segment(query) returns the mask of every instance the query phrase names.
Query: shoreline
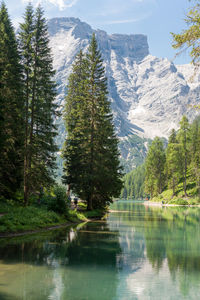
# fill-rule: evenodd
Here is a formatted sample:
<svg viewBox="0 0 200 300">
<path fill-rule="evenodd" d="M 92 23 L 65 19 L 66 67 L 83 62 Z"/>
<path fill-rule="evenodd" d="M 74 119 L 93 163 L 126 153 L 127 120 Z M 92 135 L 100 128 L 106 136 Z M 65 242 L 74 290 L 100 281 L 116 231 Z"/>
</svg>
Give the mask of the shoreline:
<svg viewBox="0 0 200 300">
<path fill-rule="evenodd" d="M 66 228 L 66 227 L 78 225 L 82 223 L 90 222 L 94 222 L 102 219 L 102 217 L 97 217 L 97 216 L 95 217 L 91 217 L 90 219 L 82 220 L 75 222 L 71 222 L 69 221 L 65 223 L 56 225 L 51 225 L 46 227 L 40 228 L 33 230 L 28 230 L 20 232 L 4 232 L 6 233 L 0 232 L 0 239 L 3 238 L 9 238 L 21 236 L 25 235 L 29 235 L 44 232 L 54 230 L 62 228 Z"/>
<path fill-rule="evenodd" d="M 142 203 L 144 204 L 142 205 L 149 206 L 158 206 L 163 207 L 163 206 L 167 207 L 171 207 L 175 206 L 184 207 L 182 206 L 187 207 L 200 207 L 200 205 L 197 204 L 193 205 L 189 204 L 185 205 L 175 204 L 163 204 L 160 202 L 156 202 L 146 201 Z"/>
<path fill-rule="evenodd" d="M 72 223 L 68 222 L 63 224 L 51 226 L 38 229 L 33 230 L 29 230 L 21 232 L 11 233 L 13 232 L 7 233 L 0 233 L 0 238 L 4 238 L 15 237 L 26 235 L 38 233 L 52 230 L 63 228 L 70 226 L 76 225 L 81 223 L 83 222 Z M 88 221 L 89 223 L 89 220 Z"/>
</svg>

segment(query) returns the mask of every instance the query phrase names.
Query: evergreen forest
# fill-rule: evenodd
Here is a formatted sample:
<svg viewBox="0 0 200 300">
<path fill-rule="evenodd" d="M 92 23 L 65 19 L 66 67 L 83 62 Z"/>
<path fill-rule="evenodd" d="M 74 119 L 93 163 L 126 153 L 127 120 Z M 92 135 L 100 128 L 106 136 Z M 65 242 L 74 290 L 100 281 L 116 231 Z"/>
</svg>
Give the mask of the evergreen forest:
<svg viewBox="0 0 200 300">
<path fill-rule="evenodd" d="M 184 115 L 180 123 L 180 128 L 178 131 L 172 130 L 168 140 L 167 147 L 161 138 L 157 137 L 153 140 L 148 150 L 144 165 L 139 166 L 134 170 L 124 176 L 124 187 L 121 193 L 121 198 L 135 199 L 142 198 L 152 199 L 155 201 L 162 201 L 173 204 L 192 204 L 199 203 L 200 199 L 200 117 L 198 117 L 190 124 L 187 118 Z"/>
<path fill-rule="evenodd" d="M 75 208 L 71 212 L 71 197 L 78 197 L 82 205 L 80 210 L 87 211 L 93 211 L 93 214 L 101 215 L 113 198 L 119 196 L 122 186 L 122 169 L 119 159 L 118 141 L 113 123 L 113 118 L 108 98 L 107 81 L 100 51 L 94 34 L 91 38 L 91 43 L 87 53 L 83 54 L 82 50 L 78 54 L 74 62 L 68 85 L 63 118 L 66 126 L 66 140 L 63 146 L 62 153 L 64 164 L 64 172 L 62 184 L 57 183 L 56 173 L 58 152 L 62 150 L 56 146 L 57 128 L 55 124 L 56 119 L 61 116 L 56 102 L 57 88 L 54 78 L 53 60 L 49 43 L 49 37 L 47 25 L 43 9 L 40 5 L 35 8 L 29 2 L 24 13 L 23 20 L 16 34 L 4 2 L 2 2 L 0 8 L 0 148 L 0 213 L 7 214 L 0 219 L 0 232 L 20 230 L 37 227 L 66 222 L 66 220 L 85 220 L 85 215 L 79 215 Z M 14 213 L 8 223 L 8 212 Z M 33 216 L 35 216 L 35 224 L 29 223 Z M 20 215 L 24 216 L 19 222 Z M 95 213 L 95 209 L 100 210 Z"/>
</svg>

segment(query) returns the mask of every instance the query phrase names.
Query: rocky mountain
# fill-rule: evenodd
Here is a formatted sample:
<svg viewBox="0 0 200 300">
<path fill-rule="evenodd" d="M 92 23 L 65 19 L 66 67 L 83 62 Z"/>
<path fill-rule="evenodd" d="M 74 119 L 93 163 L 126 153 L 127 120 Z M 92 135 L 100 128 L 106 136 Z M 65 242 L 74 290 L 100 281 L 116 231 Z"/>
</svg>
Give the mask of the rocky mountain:
<svg viewBox="0 0 200 300">
<path fill-rule="evenodd" d="M 108 81 L 109 97 L 111 102 L 115 125 L 117 133 L 120 139 L 120 148 L 122 155 L 122 160 L 127 170 L 131 169 L 142 161 L 145 157 L 148 141 L 156 136 L 167 137 L 172 128 L 178 129 L 179 122 L 183 114 L 187 115 L 191 121 L 199 112 L 192 107 L 195 104 L 199 103 L 200 95 L 200 88 L 199 84 L 200 78 L 196 73 L 195 78 L 191 79 L 194 70 L 191 65 L 176 66 L 174 63 L 165 58 L 158 58 L 149 54 L 149 49 L 146 35 L 139 34 L 127 35 L 116 34 L 108 35 L 105 31 L 99 30 L 94 30 L 87 24 L 76 18 L 56 18 L 49 20 L 48 25 L 50 37 L 50 44 L 54 61 L 54 67 L 56 71 L 56 80 L 58 84 L 58 95 L 57 100 L 62 110 L 66 93 L 66 86 L 68 77 L 71 71 L 71 66 L 77 53 L 81 49 L 86 52 L 92 33 L 95 32 L 104 61 Z M 64 127 L 61 119 L 57 120 L 59 126 L 59 144 L 62 144 L 64 137 Z"/>
</svg>

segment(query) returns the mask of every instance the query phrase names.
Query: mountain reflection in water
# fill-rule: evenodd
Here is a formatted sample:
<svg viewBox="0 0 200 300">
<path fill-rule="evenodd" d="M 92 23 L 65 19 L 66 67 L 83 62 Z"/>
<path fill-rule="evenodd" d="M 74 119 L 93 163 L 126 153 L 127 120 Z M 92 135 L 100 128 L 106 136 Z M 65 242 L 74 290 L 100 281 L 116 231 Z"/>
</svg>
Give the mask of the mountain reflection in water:
<svg viewBox="0 0 200 300">
<path fill-rule="evenodd" d="M 0 300 L 22 300 L 43 300 L 47 299 L 58 300 L 101 300 L 164 299 L 198 299 L 200 290 L 200 208 L 168 207 L 147 207 L 138 202 L 128 201 L 117 201 L 110 207 L 114 212 L 109 214 L 107 221 L 93 222 L 40 234 L 0 240 Z"/>
</svg>

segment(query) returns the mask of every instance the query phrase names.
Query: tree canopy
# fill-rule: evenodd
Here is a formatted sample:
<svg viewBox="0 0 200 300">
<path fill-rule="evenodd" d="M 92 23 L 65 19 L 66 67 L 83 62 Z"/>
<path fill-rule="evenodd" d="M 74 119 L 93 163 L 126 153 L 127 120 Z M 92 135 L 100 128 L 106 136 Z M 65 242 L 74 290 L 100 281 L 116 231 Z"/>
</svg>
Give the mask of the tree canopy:
<svg viewBox="0 0 200 300">
<path fill-rule="evenodd" d="M 195 2 L 196 2 L 194 6 L 190 9 L 186 16 L 185 21 L 186 24 L 188 28 L 187 29 L 183 29 L 181 33 L 177 34 L 173 33 L 171 33 L 173 38 L 173 45 L 172 43 L 173 48 L 182 50 L 181 51 L 181 52 L 187 49 L 190 49 L 190 54 L 192 61 L 192 63 L 198 67 L 200 64 L 200 1 L 196 0 Z"/>
</svg>

